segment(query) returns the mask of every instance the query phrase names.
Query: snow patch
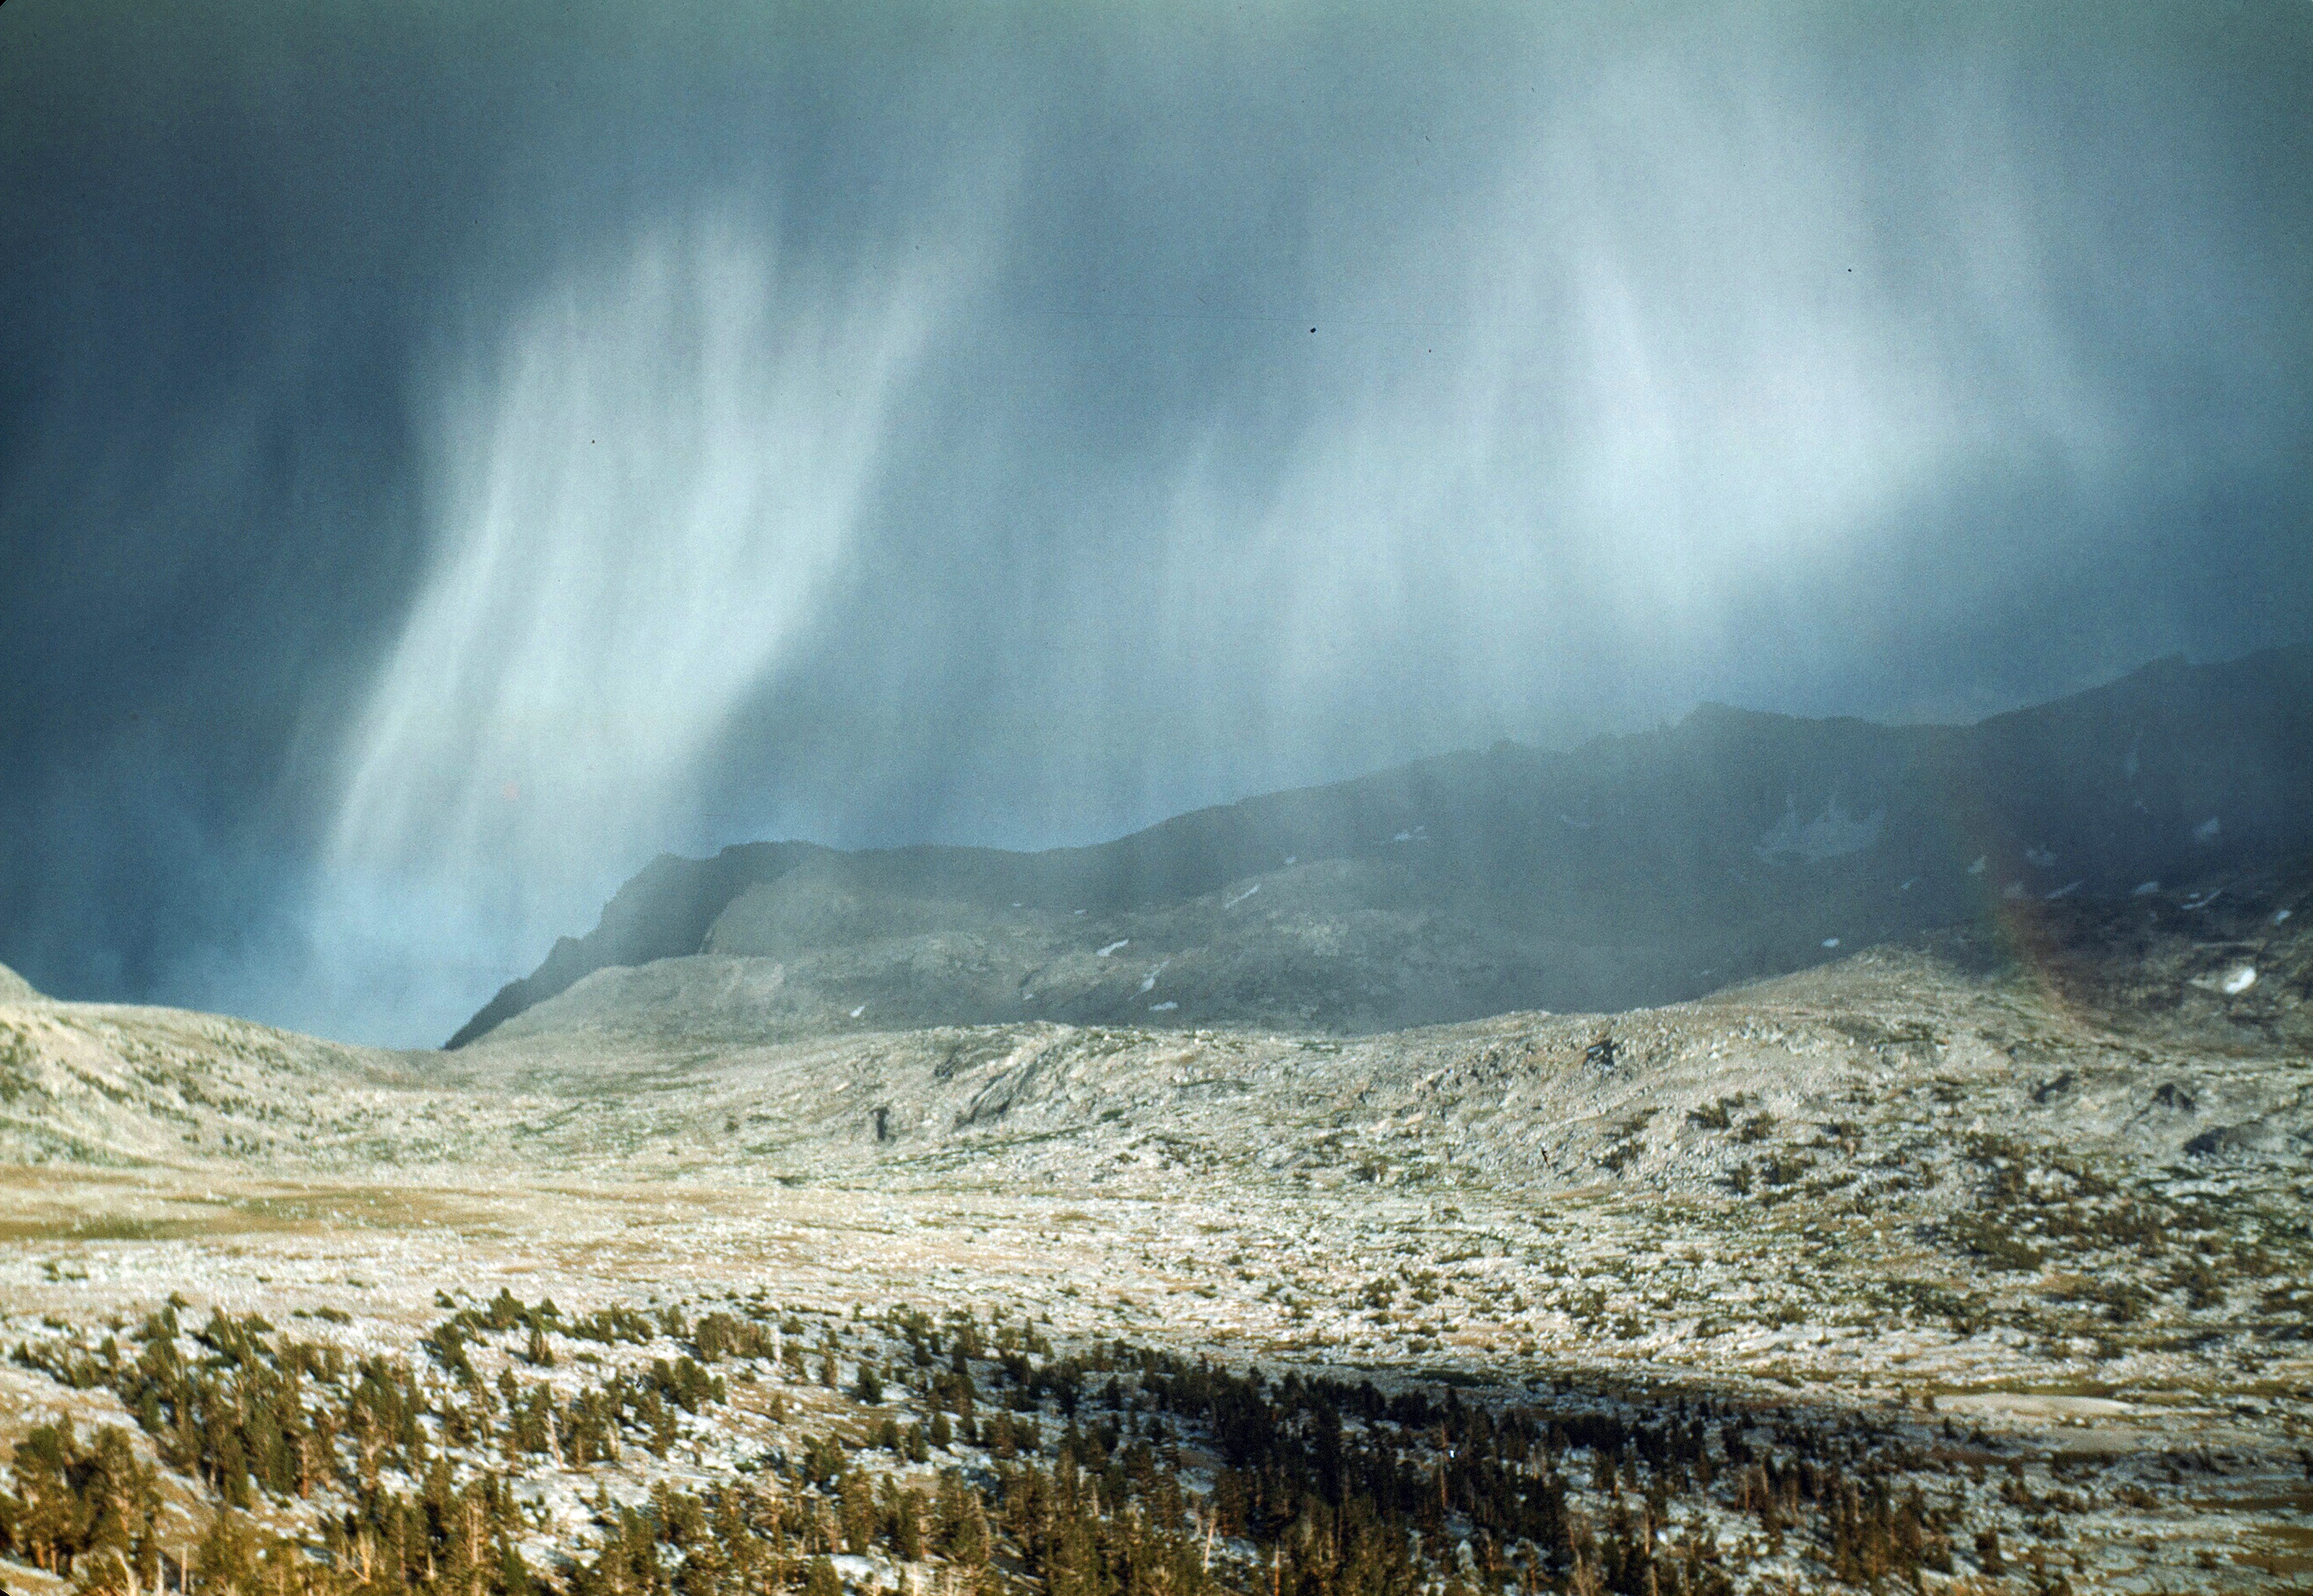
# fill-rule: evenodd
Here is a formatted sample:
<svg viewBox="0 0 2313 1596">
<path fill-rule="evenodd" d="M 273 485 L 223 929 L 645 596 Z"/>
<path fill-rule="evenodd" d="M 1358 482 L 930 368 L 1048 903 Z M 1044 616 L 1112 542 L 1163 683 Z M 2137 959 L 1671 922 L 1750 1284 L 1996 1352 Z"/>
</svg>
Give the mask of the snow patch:
<svg viewBox="0 0 2313 1596">
<path fill-rule="evenodd" d="M 1096 956 L 1105 958 L 1112 956 L 1120 950 L 1130 945 L 1130 938 L 1121 939 L 1097 950 Z"/>
<path fill-rule="evenodd" d="M 2021 881 L 2014 881 L 2007 884 L 2001 894 L 2004 900 L 2021 900 L 2026 895 L 2026 886 Z"/>
<path fill-rule="evenodd" d="M 2067 897 L 2078 890 L 2083 883 L 2083 880 L 2076 880 L 2045 894 L 2044 901 L 2052 901 Z"/>
<path fill-rule="evenodd" d="M 1810 864 L 1868 850 L 1878 842 L 1885 815 L 1884 809 L 1875 810 L 1868 818 L 1849 815 L 1835 794 L 1828 801 L 1823 812 L 1812 820 L 1801 822 L 1794 801 L 1788 800 L 1785 814 L 1754 846 L 1760 859 L 1771 864 L 1795 858 Z"/>
<path fill-rule="evenodd" d="M 2194 829 L 2193 836 L 2195 842 L 2203 845 L 2214 844 L 2221 837 L 2221 823 L 2218 817 L 2211 816 Z"/>
<path fill-rule="evenodd" d="M 1232 908 L 1258 893 L 1262 885 L 1257 881 L 1242 892 L 1225 900 L 1224 908 Z"/>
<path fill-rule="evenodd" d="M 1988 855 L 1981 855 L 1966 869 L 1969 875 L 1983 875 L 1987 869 Z"/>
<path fill-rule="evenodd" d="M 2025 852 L 2026 861 L 2038 868 L 2045 869 L 2053 866 L 2058 861 L 2055 853 L 2044 847 L 2027 847 Z"/>
<path fill-rule="evenodd" d="M 855 1020 L 859 1019 L 864 1013 L 865 1005 L 864 1004 L 850 1009 L 849 1017 Z"/>
<path fill-rule="evenodd" d="M 1841 941 L 1840 937 L 1834 936 L 1823 939 L 1821 946 L 1825 949 L 1835 949 L 1840 946 Z"/>
<path fill-rule="evenodd" d="M 1169 1000 L 1165 1002 L 1150 1006 L 1149 1013 L 1165 1013 L 1177 1010 L 1180 1004 L 1175 1001 Z"/>
<path fill-rule="evenodd" d="M 2159 890 L 2159 882 L 2157 879 L 2145 881 L 2132 890 L 2132 897 L 2144 897 L 2157 894 Z"/>
<path fill-rule="evenodd" d="M 2226 995 L 2237 995 L 2246 991 L 2254 985 L 2257 978 L 2257 971 L 2252 966 L 2241 965 L 2227 970 L 2220 981 L 2219 989 Z"/>
<path fill-rule="evenodd" d="M 1152 990 L 1161 974 L 1169 966 L 1169 960 L 1165 960 L 1152 969 L 1141 983 L 1139 989 L 1140 993 L 1145 994 Z"/>
</svg>

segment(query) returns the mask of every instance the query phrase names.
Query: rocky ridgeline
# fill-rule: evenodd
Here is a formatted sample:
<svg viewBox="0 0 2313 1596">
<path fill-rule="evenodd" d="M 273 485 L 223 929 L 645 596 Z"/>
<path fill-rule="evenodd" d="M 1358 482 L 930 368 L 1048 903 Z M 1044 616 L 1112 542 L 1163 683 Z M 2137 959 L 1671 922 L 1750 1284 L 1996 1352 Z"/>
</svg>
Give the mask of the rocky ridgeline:
<svg viewBox="0 0 2313 1596">
<path fill-rule="evenodd" d="M 1181 1171 L 1376 1183 L 1454 1178 L 1552 1188 L 1604 1180 L 1666 1190 L 1777 1189 L 1799 1169 L 1914 1190 L 1897 1170 L 1948 1168 L 1970 1134 L 2033 1135 L 2131 1171 L 2219 1160 L 2295 1171 L 2306 1156 L 2313 939 L 2291 907 L 2313 898 L 2313 864 L 2288 872 L 2241 872 L 2194 891 L 2029 903 L 1995 928 L 1940 933 L 1684 1004 L 1611 1016 L 1528 1013 L 1372 1038 L 1236 1029 L 1078 1026 L 1042 1021 L 768 1041 L 747 1035 L 752 965 L 715 956 L 598 972 L 559 1000 L 555 1025 L 520 1022 L 448 1058 L 348 1048 L 209 1015 L 40 1002 L 0 1006 L 0 1128 L 16 1159 L 176 1162 L 221 1158 L 291 1167 L 485 1162 L 512 1136 L 532 1169 L 661 1168 L 669 1160 L 729 1167 L 739 1179 L 830 1178 L 1121 1180 Z"/>
<path fill-rule="evenodd" d="M 1677 725 L 1556 753 L 1505 743 L 1342 783 L 1198 811 L 1100 846 L 1027 855 L 944 846 L 847 854 L 799 843 L 749 844 L 701 862 L 662 856 L 619 891 L 589 936 L 561 941 L 536 972 L 506 987 L 451 1042 L 602 1022 L 619 1011 L 719 1041 L 1030 1021 L 1163 1028 L 1227 1025 L 1363 1034 L 1531 1009 L 1605 1011 L 1662 1004 L 1828 961 L 1854 948 L 2075 897 L 2115 901 L 2149 882 L 2184 888 L 2313 849 L 2313 650 L 2293 650 L 2203 668 L 2168 661 L 2092 692 L 1960 728 L 1801 720 L 1706 706 Z"/>
</svg>

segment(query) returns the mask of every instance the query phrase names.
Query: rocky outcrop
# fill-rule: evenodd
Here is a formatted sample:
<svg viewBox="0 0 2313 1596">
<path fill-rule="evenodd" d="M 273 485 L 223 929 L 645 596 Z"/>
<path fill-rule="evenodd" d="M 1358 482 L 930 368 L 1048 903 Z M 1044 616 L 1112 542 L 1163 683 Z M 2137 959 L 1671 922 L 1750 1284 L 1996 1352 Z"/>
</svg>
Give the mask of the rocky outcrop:
<svg viewBox="0 0 2313 1596">
<path fill-rule="evenodd" d="M 456 1049 L 536 1004 L 556 995 L 594 970 L 696 952 L 717 916 L 748 883 L 773 880 L 810 855 L 827 851 L 799 844 L 757 844 L 732 847 L 706 861 L 661 855 L 621 887 L 605 908 L 596 929 L 582 939 L 560 938 L 533 974 L 506 985 L 446 1043 Z"/>
</svg>

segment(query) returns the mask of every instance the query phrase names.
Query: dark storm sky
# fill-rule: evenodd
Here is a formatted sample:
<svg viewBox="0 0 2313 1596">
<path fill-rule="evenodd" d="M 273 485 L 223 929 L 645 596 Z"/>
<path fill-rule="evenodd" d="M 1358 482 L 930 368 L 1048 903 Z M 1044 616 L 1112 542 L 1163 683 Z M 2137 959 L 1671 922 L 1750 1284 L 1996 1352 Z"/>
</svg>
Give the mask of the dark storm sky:
<svg viewBox="0 0 2313 1596">
<path fill-rule="evenodd" d="M 1109 836 L 1183 808 L 1506 736 L 1552 741 L 1651 722 L 1709 697 L 1797 712 L 1962 718 L 2084 686 L 2176 649 L 2215 658 L 2308 636 L 2313 466 L 2313 8 L 2290 4 L 2054 9 L 1150 5 L 728 6 L 13 3 L 0 24 L 0 958 L 59 995 L 173 1001 L 376 1041 L 435 1042 L 653 853 L 770 836 L 1036 846 Z"/>
</svg>

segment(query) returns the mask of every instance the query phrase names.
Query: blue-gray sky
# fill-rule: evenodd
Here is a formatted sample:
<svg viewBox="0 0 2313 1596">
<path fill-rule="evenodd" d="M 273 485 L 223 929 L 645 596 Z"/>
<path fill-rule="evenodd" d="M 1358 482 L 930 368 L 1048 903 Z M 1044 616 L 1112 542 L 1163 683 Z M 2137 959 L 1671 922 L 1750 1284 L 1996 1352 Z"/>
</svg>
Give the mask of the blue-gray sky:
<svg viewBox="0 0 2313 1596">
<path fill-rule="evenodd" d="M 435 1041 L 651 854 L 768 836 L 1036 846 L 1109 836 L 1183 808 L 1507 736 L 1555 741 L 1675 715 L 1702 697 L 1803 713 L 1960 718 L 2079 688 L 2175 649 L 2210 658 L 2308 636 L 2313 465 L 2313 9 L 2298 4 L 2103 7 L 714 6 L 190 4 L 163 7 L 14 0 L 0 24 L 0 958 L 57 994 L 208 1005 L 361 1039 Z"/>
</svg>

